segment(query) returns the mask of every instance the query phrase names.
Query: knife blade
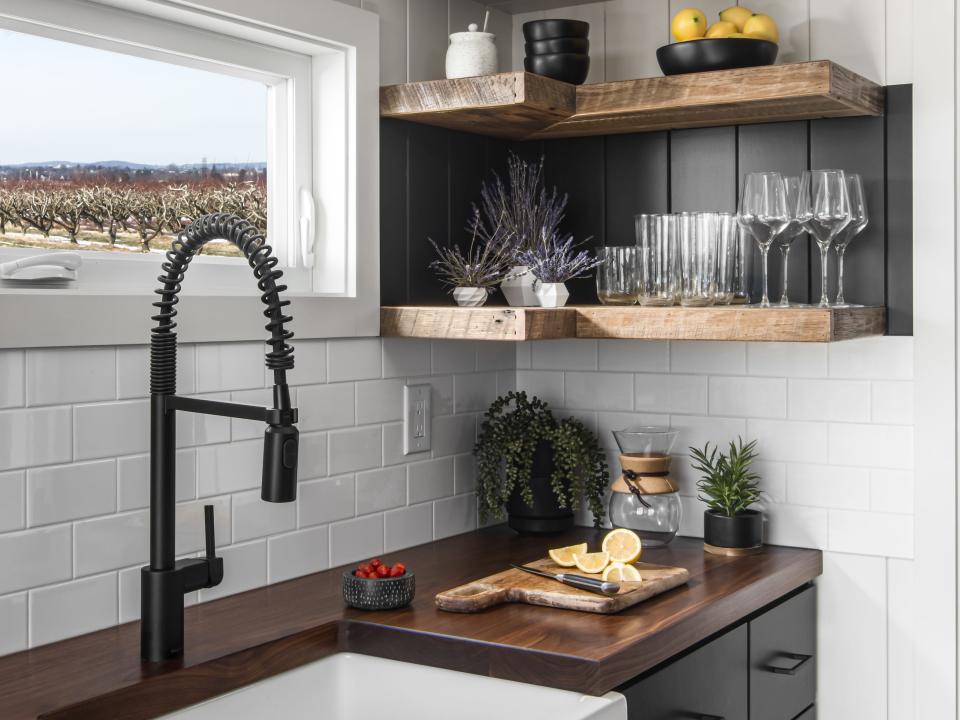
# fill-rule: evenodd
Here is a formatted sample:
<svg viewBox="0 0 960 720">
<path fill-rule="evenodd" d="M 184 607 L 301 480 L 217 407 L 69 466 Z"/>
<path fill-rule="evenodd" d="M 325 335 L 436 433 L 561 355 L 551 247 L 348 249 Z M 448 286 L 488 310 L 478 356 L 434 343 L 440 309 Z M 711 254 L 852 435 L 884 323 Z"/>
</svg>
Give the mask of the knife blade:
<svg viewBox="0 0 960 720">
<path fill-rule="evenodd" d="M 543 577 L 555 580 L 566 585 L 598 594 L 609 596 L 619 593 L 620 586 L 618 582 L 604 581 L 586 576 L 564 573 L 554 574 L 524 565 L 511 564 L 512 568 Z"/>
</svg>

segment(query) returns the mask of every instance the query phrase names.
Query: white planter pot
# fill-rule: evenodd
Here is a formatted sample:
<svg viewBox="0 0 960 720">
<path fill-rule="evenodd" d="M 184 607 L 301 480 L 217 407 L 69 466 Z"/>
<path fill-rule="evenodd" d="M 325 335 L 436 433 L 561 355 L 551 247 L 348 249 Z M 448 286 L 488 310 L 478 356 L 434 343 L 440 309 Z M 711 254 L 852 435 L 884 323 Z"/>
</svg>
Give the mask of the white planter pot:
<svg viewBox="0 0 960 720">
<path fill-rule="evenodd" d="M 488 297 L 488 293 L 486 288 L 474 287 L 456 287 L 453 292 L 454 298 L 459 306 L 464 307 L 476 307 L 484 305 Z"/>
<path fill-rule="evenodd" d="M 515 307 L 535 307 L 541 305 L 534 289 L 535 278 L 526 266 L 519 265 L 511 268 L 506 279 L 499 285 L 509 305 Z"/>
<path fill-rule="evenodd" d="M 497 48 L 495 44 L 495 37 L 493 33 L 477 32 L 477 24 L 470 24 L 468 32 L 458 32 L 450 34 L 450 44 L 447 50 L 445 61 L 445 75 L 449 79 L 496 74 L 498 66 Z"/>
<path fill-rule="evenodd" d="M 564 283 L 537 283 L 536 294 L 541 307 L 547 307 L 551 308 L 562 307 L 566 304 L 569 298 L 569 292 Z"/>
</svg>

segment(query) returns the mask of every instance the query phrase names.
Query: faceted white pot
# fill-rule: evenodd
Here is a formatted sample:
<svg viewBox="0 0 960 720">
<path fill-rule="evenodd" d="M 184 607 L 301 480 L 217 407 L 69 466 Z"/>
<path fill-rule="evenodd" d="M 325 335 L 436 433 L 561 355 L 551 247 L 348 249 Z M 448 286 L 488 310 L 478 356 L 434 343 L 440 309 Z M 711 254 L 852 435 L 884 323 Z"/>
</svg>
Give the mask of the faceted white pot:
<svg viewBox="0 0 960 720">
<path fill-rule="evenodd" d="M 453 292 L 453 296 L 459 306 L 464 307 L 476 307 L 484 305 L 488 297 L 488 293 L 485 288 L 475 287 L 456 287 Z"/>
<path fill-rule="evenodd" d="M 510 306 L 519 307 L 535 307 L 541 305 L 533 286 L 536 279 L 526 266 L 518 265 L 511 268 L 505 280 L 500 284 L 500 288 Z"/>
<path fill-rule="evenodd" d="M 536 290 L 536 294 L 541 307 L 547 307 L 551 308 L 562 307 L 566 304 L 569 298 L 569 292 L 564 283 L 538 283 Z"/>
</svg>

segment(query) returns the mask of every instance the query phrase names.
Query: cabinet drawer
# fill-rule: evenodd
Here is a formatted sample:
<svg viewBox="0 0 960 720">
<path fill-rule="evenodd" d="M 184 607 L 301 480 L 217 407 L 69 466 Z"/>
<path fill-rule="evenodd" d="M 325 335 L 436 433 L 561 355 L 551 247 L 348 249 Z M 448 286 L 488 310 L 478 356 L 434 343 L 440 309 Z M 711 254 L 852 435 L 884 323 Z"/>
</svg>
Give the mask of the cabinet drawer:
<svg viewBox="0 0 960 720">
<path fill-rule="evenodd" d="M 741 625 L 686 656 L 649 676 L 620 689 L 627 699 L 629 720 L 748 720 L 748 634 L 746 625 Z"/>
<path fill-rule="evenodd" d="M 792 720 L 799 716 L 807 720 L 807 715 L 801 715 L 816 699 L 816 600 L 815 587 L 811 587 L 760 616 L 750 622 L 750 720 Z"/>
</svg>

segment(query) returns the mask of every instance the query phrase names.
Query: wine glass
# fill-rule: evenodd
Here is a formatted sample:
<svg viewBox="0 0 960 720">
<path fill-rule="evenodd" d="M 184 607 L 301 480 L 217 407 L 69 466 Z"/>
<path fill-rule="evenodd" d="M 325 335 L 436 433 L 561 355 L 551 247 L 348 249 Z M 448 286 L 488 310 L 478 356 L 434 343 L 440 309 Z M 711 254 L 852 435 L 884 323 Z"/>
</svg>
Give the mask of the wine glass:
<svg viewBox="0 0 960 720">
<path fill-rule="evenodd" d="M 821 292 L 820 307 L 830 307 L 827 291 L 828 277 L 828 252 L 831 244 L 837 235 L 850 221 L 850 207 L 845 174 L 842 170 L 822 170 L 804 171 L 801 177 L 800 191 L 798 203 L 798 216 L 805 229 L 813 235 L 820 249 L 821 261 Z"/>
<path fill-rule="evenodd" d="M 850 216 L 850 222 L 835 236 L 834 243 L 838 258 L 838 292 L 835 306 L 849 307 L 844 298 L 843 282 L 844 268 L 844 255 L 847 247 L 854 237 L 864 230 L 868 224 L 868 214 L 862 180 L 859 174 L 851 173 L 846 175 L 846 186 L 849 198 Z"/>
<path fill-rule="evenodd" d="M 797 215 L 800 184 L 800 176 L 786 176 L 784 180 L 787 202 L 789 221 L 787 225 L 777 238 L 776 241 L 782 255 L 782 267 L 783 289 L 779 307 L 788 307 L 792 305 L 788 297 L 788 263 L 789 253 L 793 243 L 805 231 Z"/>
<path fill-rule="evenodd" d="M 741 194 L 738 221 L 741 226 L 754 237 L 761 251 L 763 270 L 763 291 L 760 307 L 770 307 L 768 292 L 768 252 L 773 242 L 788 224 L 790 217 L 787 206 L 786 189 L 782 175 L 778 172 L 754 172 L 746 175 Z"/>
</svg>

